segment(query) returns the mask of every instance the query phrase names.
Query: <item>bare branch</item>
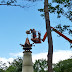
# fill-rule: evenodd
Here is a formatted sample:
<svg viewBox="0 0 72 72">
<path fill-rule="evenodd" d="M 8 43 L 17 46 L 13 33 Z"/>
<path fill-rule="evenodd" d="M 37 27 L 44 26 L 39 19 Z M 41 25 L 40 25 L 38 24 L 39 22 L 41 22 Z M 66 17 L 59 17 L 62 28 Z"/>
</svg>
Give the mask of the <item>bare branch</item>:
<svg viewBox="0 0 72 72">
<path fill-rule="evenodd" d="M 0 4 L 1 5 L 12 6 L 16 6 L 24 8 L 25 6 L 18 5 L 14 4 L 15 5 L 8 4 L 10 5 L 6 4 Z"/>
</svg>

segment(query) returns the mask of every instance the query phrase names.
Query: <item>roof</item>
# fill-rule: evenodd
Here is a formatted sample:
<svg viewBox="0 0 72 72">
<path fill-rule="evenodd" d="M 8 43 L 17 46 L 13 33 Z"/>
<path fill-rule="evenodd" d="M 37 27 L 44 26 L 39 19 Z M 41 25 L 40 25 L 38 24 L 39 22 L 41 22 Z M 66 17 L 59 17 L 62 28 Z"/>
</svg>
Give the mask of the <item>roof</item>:
<svg viewBox="0 0 72 72">
<path fill-rule="evenodd" d="M 25 50 L 31 50 L 32 48 L 31 49 L 32 45 L 32 43 L 31 45 L 28 38 L 27 37 L 24 45 L 23 48 Z"/>
<path fill-rule="evenodd" d="M 29 39 L 27 37 L 25 43 L 26 45 L 26 42 L 29 46 L 30 44 Z"/>
</svg>

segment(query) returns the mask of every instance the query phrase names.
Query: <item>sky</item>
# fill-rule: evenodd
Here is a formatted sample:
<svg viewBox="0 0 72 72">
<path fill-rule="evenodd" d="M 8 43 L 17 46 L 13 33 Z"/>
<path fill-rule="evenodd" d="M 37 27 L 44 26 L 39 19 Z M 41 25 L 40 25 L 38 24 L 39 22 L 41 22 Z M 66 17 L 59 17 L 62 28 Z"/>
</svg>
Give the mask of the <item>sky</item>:
<svg viewBox="0 0 72 72">
<path fill-rule="evenodd" d="M 31 36 L 32 38 L 31 34 L 27 36 L 26 34 L 26 30 L 33 29 L 33 27 L 36 31 L 40 31 L 41 33 L 41 37 L 42 39 L 46 31 L 45 20 L 44 18 L 40 16 L 41 14 L 38 10 L 38 9 L 43 8 L 43 2 L 37 2 L 33 4 L 33 3 L 28 4 L 30 5 L 29 9 L 28 7 L 20 8 L 20 7 L 4 6 L 0 6 L 0 60 L 4 61 L 2 62 L 13 61 L 13 59 L 19 56 L 23 57 L 21 56 L 24 54 L 22 53 L 23 51 L 22 47 L 18 44 L 24 44 L 27 37 L 29 38 L 30 43 L 34 43 L 31 40 Z M 54 32 L 52 32 L 53 42 L 53 47 L 54 53 L 53 58 L 53 62 L 56 63 L 61 60 L 63 60 L 71 57 L 72 55 L 72 49 L 70 49 L 70 43 L 63 38 L 61 37 L 56 36 L 59 35 Z M 47 37 L 44 43 L 43 41 L 41 44 L 34 44 L 36 45 L 32 47 L 32 56 L 33 62 L 37 59 L 42 58 L 40 59 L 44 58 L 42 59 L 47 59 L 48 45 Z M 55 27 L 56 25 L 61 24 L 71 25 L 71 23 L 68 19 L 63 16 L 59 19 L 57 19 L 57 15 L 55 14 L 49 14 L 50 16 L 50 20 L 51 26 Z M 66 36 L 69 37 L 71 40 L 72 38 L 72 37 L 68 35 Z"/>
</svg>

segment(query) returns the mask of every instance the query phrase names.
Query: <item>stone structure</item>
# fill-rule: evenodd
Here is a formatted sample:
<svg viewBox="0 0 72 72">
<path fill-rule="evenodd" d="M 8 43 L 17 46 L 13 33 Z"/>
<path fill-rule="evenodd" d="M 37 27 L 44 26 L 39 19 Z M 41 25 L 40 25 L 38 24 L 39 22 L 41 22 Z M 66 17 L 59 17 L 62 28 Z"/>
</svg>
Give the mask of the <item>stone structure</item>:
<svg viewBox="0 0 72 72">
<path fill-rule="evenodd" d="M 33 69 L 32 57 L 31 53 L 33 53 L 29 50 L 33 49 L 30 47 L 32 47 L 32 43 L 31 45 L 28 38 L 26 38 L 26 41 L 24 45 L 21 44 L 21 45 L 25 51 L 23 53 L 23 63 L 22 68 L 22 72 L 34 72 Z"/>
</svg>

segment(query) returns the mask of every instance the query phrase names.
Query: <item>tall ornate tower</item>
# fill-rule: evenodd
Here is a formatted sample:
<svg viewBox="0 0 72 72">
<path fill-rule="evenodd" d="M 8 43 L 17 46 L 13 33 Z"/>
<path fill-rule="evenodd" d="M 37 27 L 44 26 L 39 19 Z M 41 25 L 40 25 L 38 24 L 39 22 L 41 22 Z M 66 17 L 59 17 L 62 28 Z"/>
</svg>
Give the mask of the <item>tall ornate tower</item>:
<svg viewBox="0 0 72 72">
<path fill-rule="evenodd" d="M 29 50 L 33 49 L 30 47 L 32 47 L 32 43 L 31 45 L 28 38 L 27 37 L 24 45 L 20 45 L 24 48 L 22 49 L 26 51 L 23 52 L 23 61 L 22 68 L 22 72 L 34 72 L 33 69 L 32 57 L 31 53 L 33 53 Z"/>
</svg>

